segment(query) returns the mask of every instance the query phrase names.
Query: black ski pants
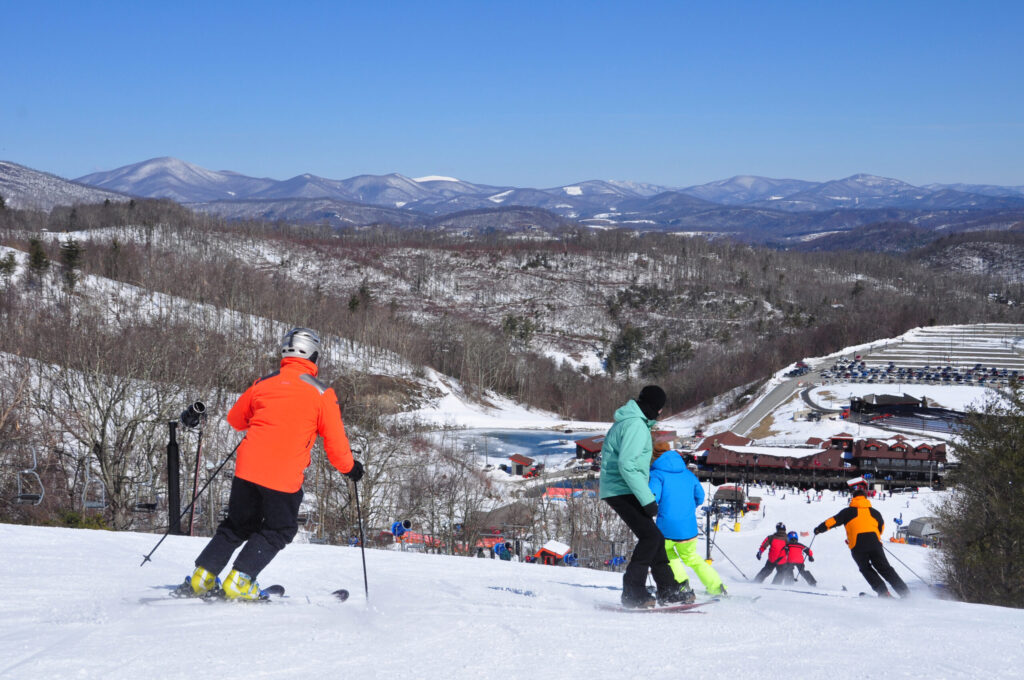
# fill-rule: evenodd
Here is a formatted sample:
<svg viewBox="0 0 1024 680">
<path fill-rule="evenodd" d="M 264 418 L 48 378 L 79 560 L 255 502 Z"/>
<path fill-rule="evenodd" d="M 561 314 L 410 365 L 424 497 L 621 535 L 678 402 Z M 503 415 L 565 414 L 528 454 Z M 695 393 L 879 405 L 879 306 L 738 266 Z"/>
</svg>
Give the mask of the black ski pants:
<svg viewBox="0 0 1024 680">
<path fill-rule="evenodd" d="M 233 565 L 236 570 L 255 578 L 286 545 L 291 542 L 298 530 L 297 516 L 303 494 L 302 490 L 292 493 L 278 491 L 235 477 L 232 482 L 227 518 L 221 522 L 212 538 L 196 560 L 196 565 L 218 575 L 225 567 L 239 545 L 245 544 Z"/>
<path fill-rule="evenodd" d="M 648 570 L 652 573 L 659 591 L 668 592 L 678 587 L 668 561 L 664 537 L 654 520 L 645 514 L 637 498 L 632 493 L 604 499 L 635 535 L 638 540 L 623 576 L 623 596 L 635 599 L 643 599 L 647 596 L 646 585 Z"/>
<path fill-rule="evenodd" d="M 904 597 L 909 593 L 909 589 L 904 582 L 889 563 L 884 552 L 884 546 L 880 543 L 859 545 L 852 550 L 851 554 L 860 571 L 875 592 L 880 595 L 888 595 L 888 591 L 883 580 L 887 581 L 900 596 Z"/>
<path fill-rule="evenodd" d="M 796 576 L 793 571 L 794 567 L 810 586 L 816 586 L 816 580 L 811 573 L 807 571 L 803 563 L 786 563 L 788 564 L 779 565 L 777 574 L 773 579 L 772 584 L 777 585 L 781 584 L 786 585 L 791 584 L 796 582 Z"/>
<path fill-rule="evenodd" d="M 782 577 L 788 565 L 784 562 L 775 562 L 767 561 L 760 571 L 753 577 L 752 581 L 758 583 L 763 582 L 774 570 L 778 570 L 776 576 L 772 583 L 777 579 Z"/>
</svg>

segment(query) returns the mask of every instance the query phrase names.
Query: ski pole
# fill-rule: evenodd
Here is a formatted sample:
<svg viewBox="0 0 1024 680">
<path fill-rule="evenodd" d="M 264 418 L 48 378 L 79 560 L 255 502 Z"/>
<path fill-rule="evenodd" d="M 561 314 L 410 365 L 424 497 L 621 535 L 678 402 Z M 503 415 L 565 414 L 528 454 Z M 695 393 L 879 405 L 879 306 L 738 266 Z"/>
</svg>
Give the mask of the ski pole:
<svg viewBox="0 0 1024 680">
<path fill-rule="evenodd" d="M 203 486 L 195 495 L 193 499 L 183 511 L 178 519 L 179 523 L 190 510 L 198 498 L 220 472 L 221 470 L 234 455 L 237 450 L 244 439 L 244 437 L 220 464 Z M 142 563 L 140 563 L 140 567 L 149 562 L 151 557 L 171 532 L 170 526 L 157 543 L 149 553 L 143 557 Z"/>
<path fill-rule="evenodd" d="M 365 557 L 365 544 L 358 490 L 358 482 L 353 482 L 354 495 L 357 513 L 357 517 L 360 536 L 360 544 L 362 559 L 362 563 L 364 578 L 364 589 L 367 602 L 368 602 L 368 582 Z"/>
<path fill-rule="evenodd" d="M 930 583 L 919 575 L 897 556 L 886 547 L 883 542 L 882 546 L 888 554 L 894 558 L 916 577 L 928 586 L 933 587 Z"/>
<path fill-rule="evenodd" d="M 736 569 L 745 580 L 749 580 L 748 578 L 736 564 L 736 563 L 731 560 L 717 544 L 718 543 L 713 543 L 714 547 L 718 549 L 722 554 Z"/>
</svg>

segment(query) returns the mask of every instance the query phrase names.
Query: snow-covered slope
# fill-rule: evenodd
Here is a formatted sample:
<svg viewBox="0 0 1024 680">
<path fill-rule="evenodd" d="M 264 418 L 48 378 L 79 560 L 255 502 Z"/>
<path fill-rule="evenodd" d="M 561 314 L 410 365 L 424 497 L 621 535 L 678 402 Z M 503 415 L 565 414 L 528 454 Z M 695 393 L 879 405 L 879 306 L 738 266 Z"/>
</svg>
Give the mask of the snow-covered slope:
<svg viewBox="0 0 1024 680">
<path fill-rule="evenodd" d="M 101 203 L 106 200 L 115 201 L 129 201 L 129 196 L 67 180 L 48 173 L 37 171 L 8 161 L 0 161 L 0 194 L 5 200 L 7 207 L 19 209 L 34 209 L 48 211 L 59 205 L 73 205 L 79 203 Z"/>
<path fill-rule="evenodd" d="M 152 563 L 140 568 L 141 557 L 155 545 L 159 535 L 0 525 L 4 595 L 0 600 L 0 678 L 150 678 L 496 678 L 537 676 L 607 678 L 843 678 L 918 677 L 1013 679 L 1024 664 L 1024 611 L 939 600 L 915 574 L 930 580 L 930 548 L 887 543 L 895 567 L 914 591 L 907 602 L 855 597 L 865 586 L 838 531 L 816 537 L 809 569 L 820 582 L 817 591 L 798 583 L 791 592 L 745 582 L 760 566 L 753 553 L 778 520 L 803 533 L 844 506 L 843 498 L 811 498 L 751 489 L 765 499 L 764 512 L 743 517 L 739 531 L 720 526 L 714 563 L 735 599 L 710 605 L 700 614 L 627 614 L 597 610 L 598 602 L 616 602 L 621 575 L 613 572 L 371 549 L 365 550 L 370 600 L 365 597 L 360 549 L 296 543 L 281 553 L 261 575 L 262 584 L 284 583 L 289 596 L 276 605 L 233 605 L 171 600 L 157 586 L 179 582 L 204 544 L 203 538 L 171 537 L 156 551 Z M 876 503 L 888 521 L 924 515 L 933 495 L 899 496 Z M 339 586 L 353 594 L 343 605 L 329 595 Z"/>
</svg>

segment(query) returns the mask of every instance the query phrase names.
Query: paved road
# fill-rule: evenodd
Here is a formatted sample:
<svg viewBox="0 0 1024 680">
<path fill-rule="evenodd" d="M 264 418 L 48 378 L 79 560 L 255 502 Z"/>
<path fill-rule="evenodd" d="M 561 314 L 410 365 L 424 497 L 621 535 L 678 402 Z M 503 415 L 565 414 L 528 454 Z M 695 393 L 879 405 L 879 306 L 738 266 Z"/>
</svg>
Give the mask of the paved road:
<svg viewBox="0 0 1024 680">
<path fill-rule="evenodd" d="M 787 379 L 762 398 L 753 408 L 738 421 L 733 428 L 734 432 L 745 436 L 759 425 L 762 420 L 784 403 L 806 383 L 814 383 L 820 380 L 820 371 L 813 370 L 802 376 Z"/>
<path fill-rule="evenodd" d="M 821 413 L 840 413 L 845 409 L 839 408 L 827 408 L 813 401 L 810 397 L 810 392 L 819 384 L 812 384 L 805 387 L 801 392 L 801 398 L 810 408 Z"/>
</svg>

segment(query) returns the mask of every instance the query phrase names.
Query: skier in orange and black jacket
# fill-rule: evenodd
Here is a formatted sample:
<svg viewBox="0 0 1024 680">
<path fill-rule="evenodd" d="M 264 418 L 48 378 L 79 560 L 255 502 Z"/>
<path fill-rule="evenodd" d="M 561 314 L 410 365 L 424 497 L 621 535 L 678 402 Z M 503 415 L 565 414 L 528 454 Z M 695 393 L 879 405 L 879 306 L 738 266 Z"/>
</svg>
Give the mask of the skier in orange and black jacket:
<svg viewBox="0 0 1024 680">
<path fill-rule="evenodd" d="M 296 536 L 305 470 L 310 463 L 310 452 L 318 437 L 323 437 L 327 458 L 337 470 L 357 483 L 363 475 L 363 465 L 353 458 L 334 389 L 317 379 L 320 339 L 314 331 L 295 327 L 285 335 L 280 349 L 281 357 L 279 370 L 256 381 L 240 397 L 228 413 L 227 421 L 235 429 L 247 433 L 239 446 L 226 517 L 196 560 L 196 569 L 189 581 L 195 595 L 203 595 L 218 587 L 217 575 L 227 564 L 236 549 L 242 546 L 231 571 L 221 585 L 227 598 L 258 599 L 260 594 L 256 576 Z"/>
<path fill-rule="evenodd" d="M 877 594 L 881 597 L 891 596 L 883 580 L 887 581 L 902 598 L 909 594 L 909 589 L 887 560 L 881 540 L 881 535 L 884 529 L 884 521 L 880 513 L 872 507 L 863 490 L 856 490 L 852 495 L 848 507 L 815 527 L 814 534 L 821 534 L 838 525 L 844 525 L 847 533 L 847 541 L 853 558 L 862 574 Z"/>
</svg>

